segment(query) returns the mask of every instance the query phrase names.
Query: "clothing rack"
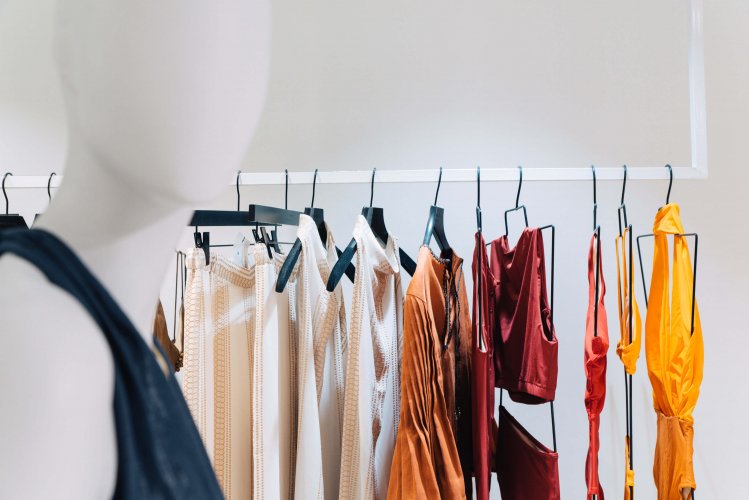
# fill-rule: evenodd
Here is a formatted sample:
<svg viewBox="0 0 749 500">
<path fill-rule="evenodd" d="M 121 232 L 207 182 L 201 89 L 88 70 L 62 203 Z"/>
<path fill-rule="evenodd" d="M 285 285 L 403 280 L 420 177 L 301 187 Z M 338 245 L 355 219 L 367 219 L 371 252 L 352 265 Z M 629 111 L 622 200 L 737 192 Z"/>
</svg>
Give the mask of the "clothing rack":
<svg viewBox="0 0 749 500">
<path fill-rule="evenodd" d="M 582 167 L 539 168 L 523 167 L 525 181 L 590 181 L 590 166 Z M 440 168 L 397 170 L 389 170 L 377 167 L 377 183 L 434 183 L 439 173 Z M 359 170 L 346 170 L 318 171 L 318 182 L 322 184 L 371 184 L 371 168 Z M 239 186 L 286 185 L 286 177 L 284 171 L 274 172 L 244 172 L 240 175 Z M 14 175 L 7 179 L 6 188 L 47 188 L 50 177 L 46 175 Z M 645 180 L 661 180 L 669 178 L 662 165 L 629 167 L 628 179 Z M 517 166 L 498 168 L 490 168 L 482 167 L 482 181 L 517 181 Z M 476 168 L 443 168 L 443 182 L 457 182 L 476 183 Z M 708 172 L 704 169 L 687 166 L 673 166 L 675 176 L 681 180 L 706 178 Z M 596 166 L 597 180 L 622 180 L 622 166 Z M 307 171 L 288 171 L 288 184 L 313 184 L 314 169 Z M 50 187 L 59 187 L 64 176 L 56 175 L 51 181 Z M 227 180 L 227 184 L 235 185 L 235 179 Z"/>
</svg>

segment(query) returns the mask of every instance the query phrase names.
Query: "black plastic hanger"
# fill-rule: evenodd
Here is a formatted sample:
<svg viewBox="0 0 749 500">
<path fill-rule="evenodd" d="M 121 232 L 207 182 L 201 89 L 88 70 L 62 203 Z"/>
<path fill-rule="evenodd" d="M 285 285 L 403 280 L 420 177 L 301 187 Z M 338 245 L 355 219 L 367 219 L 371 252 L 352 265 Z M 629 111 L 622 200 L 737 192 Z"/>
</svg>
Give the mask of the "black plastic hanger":
<svg viewBox="0 0 749 500">
<path fill-rule="evenodd" d="M 278 273 L 275 289 L 277 293 L 283 292 L 291 276 L 293 270 L 300 256 L 302 248 L 302 242 L 298 237 L 295 241 Z M 323 245 L 327 246 L 327 231 L 324 216 L 324 210 L 319 208 L 314 208 L 315 191 L 318 169 L 315 169 L 313 180 L 312 198 L 310 207 L 305 208 L 304 213 L 312 218 L 317 227 Z M 355 273 L 355 269 L 353 265 L 349 264 L 346 268 L 345 274 L 353 282 Z M 336 252 L 339 258 L 344 253 L 336 246 Z"/>
<path fill-rule="evenodd" d="M 428 246 L 433 238 L 436 240 L 442 254 L 451 255 L 452 249 L 446 238 L 444 230 L 444 209 L 436 205 L 437 204 L 443 169 L 440 167 L 437 187 L 435 197 L 434 205 L 431 205 L 423 242 L 423 245 Z"/>
<path fill-rule="evenodd" d="M 368 207 L 363 207 L 361 214 L 367 221 L 374 235 L 383 246 L 387 245 L 389 234 L 385 225 L 384 218 L 384 209 L 377 207 L 373 207 L 373 198 L 376 169 L 375 167 L 372 172 L 370 195 L 370 202 Z M 357 249 L 356 239 L 352 239 L 343 251 L 333 268 L 327 282 L 326 289 L 330 292 L 334 291 L 343 275 L 344 271 L 352 261 Z M 407 273 L 412 277 L 416 267 L 416 263 L 399 246 L 399 254 L 400 264 Z"/>
<path fill-rule="evenodd" d="M 28 229 L 28 225 L 26 223 L 24 218 L 18 214 L 9 214 L 9 203 L 5 185 L 6 178 L 14 174 L 7 172 L 4 176 L 2 182 L 2 192 L 5 199 L 5 214 L 0 216 L 0 230 L 15 228 L 21 228 Z"/>
<path fill-rule="evenodd" d="M 194 235 L 195 247 L 204 250 L 207 265 L 210 261 L 210 247 L 230 247 L 234 244 L 216 245 L 210 245 L 210 233 L 206 231 L 200 232 L 199 228 L 203 226 L 214 227 L 255 227 L 257 242 L 266 244 L 270 252 L 270 248 L 276 248 L 285 242 L 279 242 L 275 236 L 275 227 L 282 225 L 298 225 L 300 212 L 261 205 L 250 204 L 247 211 L 241 211 L 241 204 L 239 186 L 241 171 L 239 171 L 236 178 L 237 198 L 237 211 L 211 210 L 196 210 L 187 226 L 195 227 Z M 273 227 L 270 235 L 265 231 L 265 227 Z"/>
<path fill-rule="evenodd" d="M 693 280 L 691 307 L 691 319 L 690 336 L 693 335 L 694 329 L 696 292 L 698 257 L 698 248 L 699 238 L 698 233 L 685 233 L 681 234 L 675 234 L 672 236 L 690 237 L 694 238 Z M 642 283 L 646 306 L 648 308 L 648 290 L 642 260 L 642 255 L 640 241 L 643 238 L 655 237 L 653 233 L 648 233 L 637 237 L 638 258 L 640 266 Z M 665 205 L 669 205 L 671 192 L 673 181 L 673 169 L 669 163 L 664 166 L 668 169 L 669 177 L 669 182 Z M 695 498 L 694 490 L 691 490 L 691 496 L 692 500 Z M 663 209 L 663 206 L 658 209 L 659 210 Z"/>
</svg>

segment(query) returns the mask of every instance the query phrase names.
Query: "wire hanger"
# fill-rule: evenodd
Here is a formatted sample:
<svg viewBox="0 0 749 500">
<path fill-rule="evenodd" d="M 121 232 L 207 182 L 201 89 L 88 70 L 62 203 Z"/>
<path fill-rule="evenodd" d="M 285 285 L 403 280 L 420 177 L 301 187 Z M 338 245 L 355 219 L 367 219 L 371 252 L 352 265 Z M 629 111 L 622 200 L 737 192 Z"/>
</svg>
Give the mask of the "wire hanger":
<svg viewBox="0 0 749 500">
<path fill-rule="evenodd" d="M 47 186 L 48 202 L 51 202 L 51 186 L 52 178 L 56 175 L 58 175 L 54 172 L 51 172 L 47 182 Z M 34 220 L 31 226 L 35 225 L 39 218 L 42 214 L 41 213 L 37 213 L 38 214 L 35 214 Z"/>
<path fill-rule="evenodd" d="M 627 273 L 628 300 L 626 304 L 620 301 L 624 295 L 620 291 L 619 296 L 620 303 L 618 305 L 620 311 L 627 306 L 629 320 L 627 322 L 629 344 L 633 339 L 633 328 L 634 276 L 633 263 L 632 225 L 628 223 L 625 200 L 627 180 L 627 167 L 626 163 L 623 167 L 623 178 L 620 204 L 617 211 L 618 219 L 619 235 L 616 241 L 618 255 L 621 238 L 626 238 L 627 252 L 624 272 Z M 633 375 L 627 373 L 624 366 L 625 396 L 625 414 L 626 438 L 629 445 L 629 470 L 634 470 L 633 435 Z M 634 486 L 629 486 L 630 498 L 634 498 Z"/>
<path fill-rule="evenodd" d="M 18 214 L 9 214 L 9 202 L 5 185 L 7 177 L 13 175 L 11 172 L 7 172 L 3 177 L 2 184 L 2 191 L 5 201 L 5 214 L 0 216 L 0 230 L 15 228 L 19 228 L 28 229 L 28 225 L 26 223 L 24 218 Z"/>
<path fill-rule="evenodd" d="M 519 176 L 519 181 L 517 190 L 515 207 L 507 210 L 504 212 L 505 232 L 505 236 L 508 236 L 509 232 L 508 227 L 508 214 L 515 211 L 522 210 L 524 217 L 525 227 L 529 226 L 528 222 L 527 211 L 525 205 L 519 205 L 520 194 L 521 192 L 523 180 L 523 173 L 522 166 L 518 166 Z"/>
<path fill-rule="evenodd" d="M 390 237 L 384 222 L 384 210 L 379 207 L 373 207 L 374 184 L 377 169 L 373 168 L 370 187 L 370 197 L 369 206 L 364 206 L 360 215 L 364 216 L 373 233 L 382 246 L 386 246 Z M 330 292 L 334 291 L 341 279 L 345 270 L 350 266 L 357 249 L 357 243 L 353 237 L 347 246 L 340 255 L 338 260 L 332 269 L 325 288 Z M 399 247 L 399 257 L 400 263 L 404 270 L 412 277 L 416 268 L 416 264 L 411 257 L 406 254 L 403 249 Z"/>
<path fill-rule="evenodd" d="M 476 253 L 477 259 L 477 282 L 478 304 L 477 306 L 479 322 L 478 333 L 478 341 L 479 349 L 483 350 L 485 345 L 483 323 L 483 306 L 482 293 L 483 289 L 482 282 L 484 270 L 482 262 L 482 256 L 484 252 L 484 247 Z M 476 214 L 477 228 L 477 232 L 480 237 L 482 236 L 482 222 L 481 197 L 480 166 L 477 166 L 476 174 L 477 194 Z"/>
<path fill-rule="evenodd" d="M 423 245 L 428 246 L 432 238 L 436 240 L 441 253 L 451 255 L 452 249 L 446 238 L 444 230 L 444 209 L 437 205 L 443 170 L 440 166 L 434 204 L 430 208 L 428 220 L 423 241 Z"/>
<path fill-rule="evenodd" d="M 298 260 L 302 250 L 302 241 L 297 237 L 284 262 L 279 271 L 275 287 L 277 293 L 283 292 L 289 280 Z M 312 218 L 318 230 L 323 245 L 326 249 L 328 236 L 326 224 L 324 218 L 324 210 L 320 208 L 315 208 L 314 205 L 318 169 L 315 169 L 313 177 L 312 196 L 310 207 L 305 208 L 304 213 Z M 346 276 L 353 282 L 355 273 L 355 269 L 353 265 L 349 264 L 345 270 Z M 336 245 L 335 249 L 339 259 L 343 253 Z"/>
<path fill-rule="evenodd" d="M 593 229 L 596 242 L 595 253 L 595 275 L 594 330 L 594 337 L 598 337 L 598 317 L 600 290 L 601 255 L 601 227 L 597 223 L 597 202 L 596 173 L 595 166 L 591 165 L 593 184 Z"/>
<path fill-rule="evenodd" d="M 670 164 L 666 164 L 666 166 L 664 166 L 668 169 L 669 175 L 669 182 L 667 194 L 666 199 L 666 205 L 670 204 L 669 203 L 670 197 L 673 181 L 673 170 Z"/>
<path fill-rule="evenodd" d="M 541 232 L 547 229 L 551 229 L 551 275 L 550 298 L 550 309 L 549 318 L 553 329 L 554 323 L 554 314 L 555 308 L 554 303 L 555 281 L 555 236 L 556 230 L 554 224 L 550 224 L 537 228 Z M 508 235 L 508 214 L 512 212 L 522 210 L 524 216 L 525 228 L 529 227 L 526 206 L 519 204 L 520 196 L 522 188 L 523 176 L 522 166 L 518 166 L 519 178 L 515 207 L 504 211 L 505 233 L 505 239 Z M 557 451 L 556 432 L 555 422 L 554 401 L 549 401 L 550 409 L 552 430 L 553 446 L 554 451 Z M 502 397 L 503 391 L 500 389 L 500 405 L 502 405 Z"/>
<path fill-rule="evenodd" d="M 624 228 L 631 227 L 628 223 L 627 216 L 625 200 L 625 196 L 627 181 L 627 167 L 626 163 L 623 167 L 623 179 L 621 195 L 620 204 L 618 208 L 618 216 L 619 232 L 619 236 L 622 236 Z"/>
</svg>

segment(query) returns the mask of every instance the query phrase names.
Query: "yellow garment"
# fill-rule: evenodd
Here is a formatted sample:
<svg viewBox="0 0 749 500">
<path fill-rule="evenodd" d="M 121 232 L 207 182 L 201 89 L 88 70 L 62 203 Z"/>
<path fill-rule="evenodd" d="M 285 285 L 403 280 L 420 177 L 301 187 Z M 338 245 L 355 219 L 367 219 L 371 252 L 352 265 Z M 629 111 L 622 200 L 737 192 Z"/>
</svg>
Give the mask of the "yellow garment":
<svg viewBox="0 0 749 500">
<path fill-rule="evenodd" d="M 630 317 L 629 299 L 630 282 L 634 293 L 634 266 L 627 261 L 628 254 L 625 248 L 625 241 L 632 236 L 626 228 L 623 235 L 616 238 L 618 301 L 620 332 L 620 338 L 616 350 L 617 354 L 622 361 L 627 373 L 631 375 L 636 372 L 636 363 L 640 355 L 642 328 L 641 318 L 636 298 L 633 292 L 632 303 L 632 316 Z M 630 342 L 629 335 L 630 321 L 634 320 L 632 332 L 632 341 Z M 628 267 L 630 270 L 629 277 L 627 271 Z"/>
<path fill-rule="evenodd" d="M 653 267 L 646 321 L 646 356 L 649 376 L 653 390 L 654 407 L 658 416 L 658 433 L 653 471 L 659 500 L 678 500 L 682 499 L 681 488 L 696 488 L 692 466 L 693 444 L 693 421 L 692 413 L 696 405 L 703 374 L 703 340 L 696 300 L 694 315 L 694 330 L 690 337 L 693 274 L 687 239 L 678 235 L 684 232 L 680 219 L 678 204 L 668 204 L 660 209 L 656 215 L 653 228 L 655 243 L 654 248 Z M 670 304 L 669 298 L 668 234 L 674 235 L 673 266 L 673 281 Z"/>
<path fill-rule="evenodd" d="M 642 335 L 642 323 L 639 308 L 634 291 L 634 264 L 628 261 L 629 256 L 627 243 L 632 236 L 629 228 L 626 228 L 621 236 L 616 237 L 618 310 L 619 314 L 620 339 L 617 344 L 616 352 L 621 360 L 628 375 L 633 375 L 636 370 L 636 364 L 641 351 Z M 634 470 L 630 468 L 630 442 L 631 436 L 627 435 L 625 439 L 625 472 L 624 499 L 629 500 L 634 490 Z M 630 343 L 630 325 L 632 321 L 632 338 Z M 632 297 L 630 297 L 630 283 L 632 287 Z M 632 302 L 630 316 L 630 299 Z M 633 404 L 628 399 L 628 404 Z M 628 393 L 624 396 L 629 398 Z"/>
<path fill-rule="evenodd" d="M 625 473 L 624 496 L 624 500 L 631 500 L 632 496 L 631 493 L 633 490 L 634 484 L 634 470 L 629 468 L 630 446 L 629 441 L 629 437 L 625 437 Z"/>
</svg>

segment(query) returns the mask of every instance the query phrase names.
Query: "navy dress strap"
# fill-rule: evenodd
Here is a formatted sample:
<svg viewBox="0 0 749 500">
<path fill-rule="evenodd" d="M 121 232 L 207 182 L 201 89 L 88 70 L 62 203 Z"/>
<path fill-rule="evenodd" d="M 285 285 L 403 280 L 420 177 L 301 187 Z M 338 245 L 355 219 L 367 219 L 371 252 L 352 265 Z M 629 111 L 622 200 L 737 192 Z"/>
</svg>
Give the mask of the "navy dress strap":
<svg viewBox="0 0 749 500">
<path fill-rule="evenodd" d="M 50 233 L 42 230 L 26 230 L 7 230 L 0 233 L 0 255 L 10 253 L 26 260 L 40 270 L 50 282 L 63 289 L 78 300 L 99 326 L 110 347 L 115 366 L 114 411 L 117 439 L 118 470 L 114 499 L 182 499 L 186 498 L 221 499 L 223 495 L 200 437 L 178 384 L 173 374 L 165 375 L 150 348 L 112 297 L 67 245 Z"/>
</svg>

